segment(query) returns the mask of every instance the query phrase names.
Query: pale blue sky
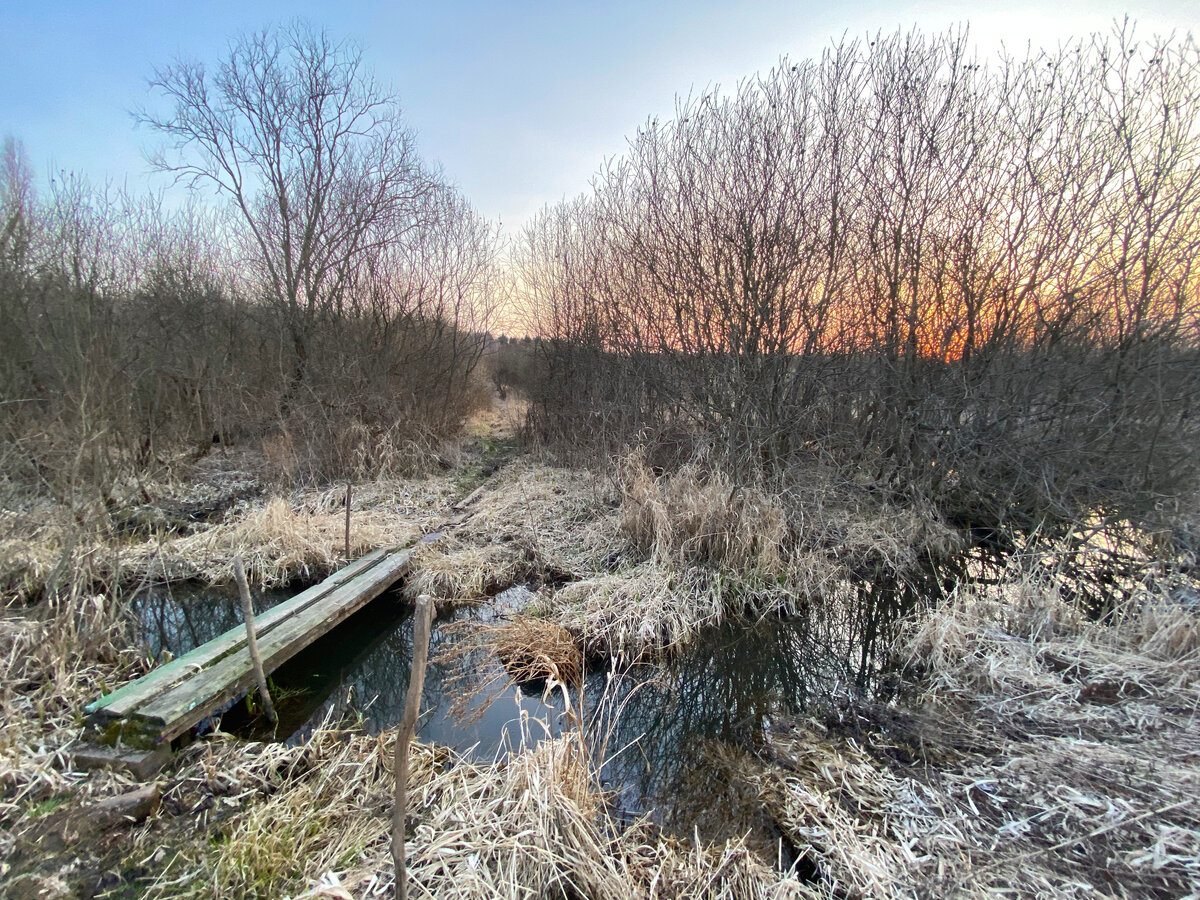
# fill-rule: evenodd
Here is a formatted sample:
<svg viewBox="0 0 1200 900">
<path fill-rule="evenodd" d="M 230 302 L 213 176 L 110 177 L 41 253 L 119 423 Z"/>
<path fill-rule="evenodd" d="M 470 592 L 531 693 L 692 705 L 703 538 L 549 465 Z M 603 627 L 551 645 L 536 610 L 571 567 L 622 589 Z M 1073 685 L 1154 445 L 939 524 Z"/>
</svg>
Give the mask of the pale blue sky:
<svg viewBox="0 0 1200 900">
<path fill-rule="evenodd" d="M 969 20 L 973 37 L 987 53 L 1001 42 L 1050 44 L 1098 29 L 1129 12 L 1139 21 L 1139 32 L 1196 30 L 1195 2 L 1164 0 L 1131 5 L 1107 2 L 1003 3 L 890 2 L 873 0 L 856 3 L 768 2 L 569 3 L 401 2 L 167 2 L 0 0 L 0 134 L 21 138 L 40 176 L 55 166 L 136 188 L 163 183 L 148 174 L 142 153 L 156 138 L 133 127 L 128 110 L 148 100 L 146 78 L 178 54 L 215 61 L 231 34 L 300 16 L 361 43 L 377 76 L 395 90 L 426 158 L 437 161 L 485 215 L 517 227 L 545 203 L 580 193 L 605 158 L 621 152 L 626 138 L 650 115 L 670 116 L 675 96 L 718 83 L 728 85 L 774 64 L 781 55 L 812 57 L 838 37 L 918 25 L 932 31 Z"/>
</svg>

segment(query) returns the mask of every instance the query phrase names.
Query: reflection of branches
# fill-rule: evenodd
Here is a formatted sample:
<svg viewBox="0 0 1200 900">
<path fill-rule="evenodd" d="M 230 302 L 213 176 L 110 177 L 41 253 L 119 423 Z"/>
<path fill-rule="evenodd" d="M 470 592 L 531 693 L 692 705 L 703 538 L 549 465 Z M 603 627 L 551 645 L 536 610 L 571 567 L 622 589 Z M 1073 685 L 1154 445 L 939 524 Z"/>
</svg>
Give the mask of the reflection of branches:
<svg viewBox="0 0 1200 900">
<path fill-rule="evenodd" d="M 660 794 L 676 780 L 698 740 L 714 739 L 738 745 L 757 745 L 764 727 L 774 715 L 799 712 L 824 698 L 838 685 L 853 684 L 858 676 L 845 655 L 832 653 L 803 623 L 768 621 L 751 627 L 727 625 L 710 630 L 662 668 L 641 666 L 618 678 L 595 676 L 593 692 L 607 695 L 590 727 L 593 738 L 604 746 L 629 749 L 609 757 L 605 762 L 608 781 L 620 784 L 641 803 Z"/>
<path fill-rule="evenodd" d="M 132 601 L 132 606 L 138 618 L 143 639 L 154 657 L 166 650 L 176 655 L 187 652 L 243 624 L 236 595 L 229 586 L 207 586 L 194 581 L 182 584 L 154 586 L 137 595 Z M 253 596 L 254 613 L 259 614 L 288 598 L 291 591 L 256 591 Z"/>
<path fill-rule="evenodd" d="M 418 734 L 431 740 L 490 759 L 582 725 L 593 772 L 603 783 L 618 787 L 621 807 L 638 810 L 684 787 L 701 747 L 757 750 L 773 718 L 806 712 L 847 691 L 867 692 L 880 667 L 878 657 L 897 621 L 923 594 L 935 591 L 938 572 L 929 572 L 930 584 L 918 591 L 911 580 L 846 586 L 828 606 L 789 620 L 769 618 L 753 625 L 728 623 L 702 631 L 685 651 L 658 665 L 642 664 L 626 670 L 593 670 L 578 689 L 544 691 L 553 681 L 514 687 L 489 644 L 480 641 L 476 611 L 463 608 L 442 617 L 433 630 Z M 373 604 L 276 673 L 282 686 L 306 690 L 309 702 L 286 716 L 308 722 L 291 737 L 298 740 L 316 723 L 353 712 L 371 733 L 394 726 L 402 716 L 411 666 L 413 634 L 411 612 L 386 600 Z M 186 631 L 198 637 L 239 624 L 230 602 L 191 603 L 163 592 L 150 592 L 139 607 L 143 620 L 174 636 Z"/>
</svg>

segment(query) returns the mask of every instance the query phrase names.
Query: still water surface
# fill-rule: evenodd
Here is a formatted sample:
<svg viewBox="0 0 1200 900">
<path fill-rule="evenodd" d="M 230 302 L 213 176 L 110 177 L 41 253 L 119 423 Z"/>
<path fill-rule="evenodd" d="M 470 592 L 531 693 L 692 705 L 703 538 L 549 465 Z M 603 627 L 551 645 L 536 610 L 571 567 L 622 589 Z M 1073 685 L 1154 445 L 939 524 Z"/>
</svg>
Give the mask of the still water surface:
<svg viewBox="0 0 1200 900">
<path fill-rule="evenodd" d="M 686 810 L 707 810 L 723 788 L 715 783 L 705 757 L 716 747 L 756 753 L 775 720 L 813 710 L 837 694 L 871 692 L 872 657 L 863 644 L 880 632 L 874 622 L 850 630 L 839 643 L 815 636 L 812 625 L 772 618 L 755 624 L 727 624 L 703 629 L 686 650 L 665 663 L 613 669 L 599 664 L 588 669 L 582 699 L 572 697 L 576 709 L 581 705 L 594 758 L 606 760 L 600 778 L 614 794 L 614 808 L 624 815 L 653 812 L 662 824 L 677 824 L 689 835 L 696 818 Z M 412 607 L 390 591 L 272 674 L 281 725 L 272 733 L 242 705 L 226 713 L 222 727 L 245 736 L 298 742 L 323 722 L 356 719 L 372 734 L 397 725 L 402 715 L 412 656 Z M 508 684 L 501 664 L 492 653 L 465 645 L 471 621 L 498 622 L 530 600 L 530 591 L 517 586 L 479 609 L 462 608 L 438 617 L 433 632 L 418 735 L 481 762 L 503 758 L 510 750 L 569 728 L 561 692 L 544 695 L 545 684 Z M 177 655 L 241 623 L 235 591 L 191 584 L 145 592 L 135 603 L 148 649 L 155 654 L 168 650 Z M 255 608 L 258 613 L 290 596 L 291 590 L 256 593 Z M 719 815 L 726 828 L 743 827 Z"/>
</svg>

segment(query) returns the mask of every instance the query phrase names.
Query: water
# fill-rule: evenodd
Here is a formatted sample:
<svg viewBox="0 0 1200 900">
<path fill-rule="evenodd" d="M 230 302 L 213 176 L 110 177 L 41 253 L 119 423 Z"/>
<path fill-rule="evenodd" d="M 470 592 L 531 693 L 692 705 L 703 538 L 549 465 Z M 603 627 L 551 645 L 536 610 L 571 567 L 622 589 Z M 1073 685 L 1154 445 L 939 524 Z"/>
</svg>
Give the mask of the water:
<svg viewBox="0 0 1200 900">
<path fill-rule="evenodd" d="M 142 639 L 153 658 L 161 658 L 165 650 L 178 656 L 219 636 L 229 629 L 244 624 L 236 585 L 210 586 L 197 580 L 172 584 L 154 585 L 134 595 L 130 604 L 139 622 Z M 296 594 L 299 589 L 271 589 L 251 591 L 252 603 L 256 616 Z"/>
<path fill-rule="evenodd" d="M 468 639 L 472 622 L 494 622 L 529 601 L 529 591 L 516 587 L 478 610 L 464 608 L 438 616 L 432 634 L 418 735 L 481 762 L 501 759 L 515 748 L 560 733 L 582 718 L 594 760 L 602 760 L 601 781 L 612 793 L 614 810 L 628 817 L 649 812 L 660 822 L 690 836 L 694 827 L 713 839 L 753 830 L 770 839 L 772 826 L 735 813 L 737 787 L 714 781 L 711 754 L 759 752 L 777 719 L 803 714 L 849 692 L 870 692 L 876 675 L 871 644 L 887 632 L 877 622 L 882 608 L 891 620 L 905 605 L 883 591 L 868 592 L 859 606 L 874 613 L 836 623 L 823 618 L 821 626 L 773 618 L 754 624 L 727 624 L 704 629 L 685 651 L 665 663 L 616 669 L 593 665 L 586 674 L 581 695 L 570 697 L 572 719 L 561 691 L 545 694 L 545 684 L 509 685 L 500 660 Z M 249 737 L 299 742 L 322 723 L 354 720 L 372 734 L 395 726 L 402 716 L 412 657 L 412 607 L 391 591 L 271 674 L 280 724 L 274 730 L 242 702 L 224 715 L 222 728 Z M 150 650 L 181 653 L 241 622 L 234 592 L 187 587 L 149 593 L 136 605 Z M 255 597 L 260 612 L 287 596 L 285 592 L 269 592 Z"/>
</svg>

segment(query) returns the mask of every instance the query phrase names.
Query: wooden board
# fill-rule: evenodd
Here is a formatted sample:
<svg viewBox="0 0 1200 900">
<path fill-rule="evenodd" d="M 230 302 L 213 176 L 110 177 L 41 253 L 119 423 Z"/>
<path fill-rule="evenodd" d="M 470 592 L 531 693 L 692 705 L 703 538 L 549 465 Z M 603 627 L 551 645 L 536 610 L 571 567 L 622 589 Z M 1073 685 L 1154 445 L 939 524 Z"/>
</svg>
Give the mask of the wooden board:
<svg viewBox="0 0 1200 900">
<path fill-rule="evenodd" d="M 243 649 L 246 645 L 245 625 L 238 625 L 212 640 L 153 670 L 145 676 L 99 699 L 85 708 L 85 713 L 105 719 L 121 718 L 130 714 L 140 705 L 185 680 L 227 655 Z M 324 581 L 277 605 L 256 618 L 256 633 L 261 637 L 281 622 L 299 613 L 363 571 L 372 567 L 398 548 L 382 548 L 367 555 L 335 573 Z"/>
<path fill-rule="evenodd" d="M 124 740 L 125 724 L 131 736 L 140 735 L 161 743 L 179 735 L 248 689 L 253 677 L 243 626 L 239 626 L 86 707 L 93 722 L 102 728 L 118 726 Z M 270 672 L 390 587 L 409 565 L 414 549 L 388 548 L 371 553 L 318 584 L 256 618 L 258 642 L 265 670 Z"/>
<path fill-rule="evenodd" d="M 326 633 L 385 590 L 395 579 L 406 567 L 412 554 L 410 549 L 394 555 L 311 606 L 306 612 L 283 623 L 258 642 L 264 670 L 272 671 L 296 653 Z M 169 740 L 196 724 L 248 689 L 253 682 L 252 664 L 248 652 L 229 655 L 182 684 L 137 709 L 130 717 L 147 729 L 156 731 L 162 740 Z"/>
</svg>

